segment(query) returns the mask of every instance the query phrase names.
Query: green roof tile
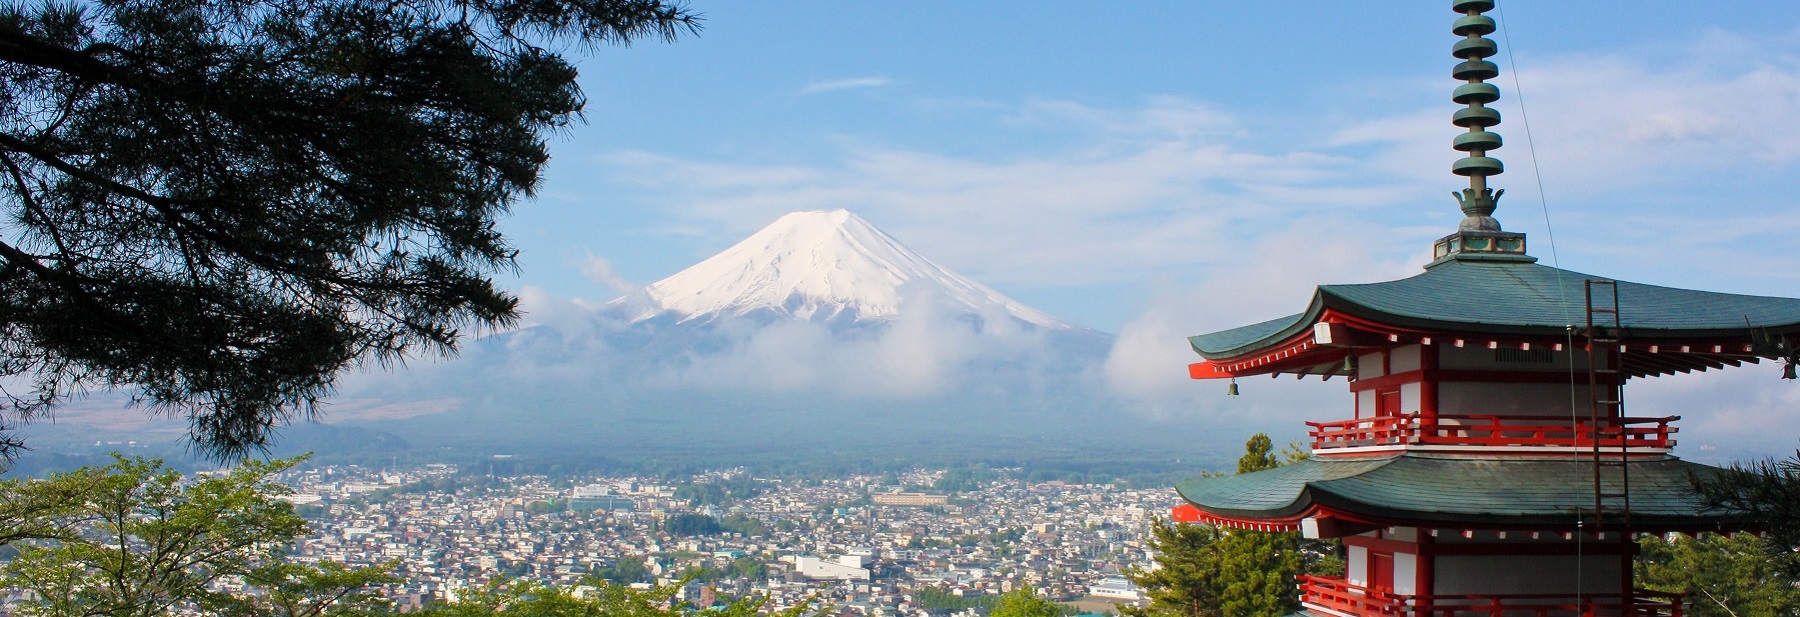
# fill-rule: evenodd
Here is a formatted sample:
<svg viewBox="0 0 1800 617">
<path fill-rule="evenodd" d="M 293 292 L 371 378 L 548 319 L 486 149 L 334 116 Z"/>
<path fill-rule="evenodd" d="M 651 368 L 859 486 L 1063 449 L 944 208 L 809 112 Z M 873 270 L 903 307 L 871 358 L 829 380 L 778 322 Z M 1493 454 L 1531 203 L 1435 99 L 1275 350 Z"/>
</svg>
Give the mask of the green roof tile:
<svg viewBox="0 0 1800 617">
<path fill-rule="evenodd" d="M 1474 333 L 1559 336 L 1566 326 L 1585 322 L 1584 281 L 1601 277 L 1525 262 L 1446 259 L 1414 277 L 1381 283 L 1319 286 L 1306 313 L 1189 338 L 1194 349 L 1206 358 L 1233 357 L 1298 334 L 1313 323 L 1328 308 L 1394 325 Z M 1800 331 L 1800 299 L 1708 292 L 1618 281 L 1620 316 L 1626 337 L 1678 338 L 1746 335 L 1751 328 L 1785 332 Z"/>
<path fill-rule="evenodd" d="M 1576 458 L 1539 459 L 1471 457 L 1411 453 L 1376 459 L 1330 459 L 1315 457 L 1285 467 L 1242 475 L 1202 478 L 1176 483 L 1180 495 L 1203 510 L 1235 518 L 1284 518 L 1299 514 L 1318 504 L 1377 518 L 1451 524 L 1572 525 L 1576 511 L 1593 507 L 1593 463 Z M 1633 522 L 1649 527 L 1708 528 L 1720 524 L 1723 518 L 1704 509 L 1696 497 L 1689 477 L 1717 473 L 1717 468 L 1665 456 L 1633 461 L 1629 470 Z M 1605 490 L 1612 492 L 1618 488 L 1608 483 Z"/>
</svg>

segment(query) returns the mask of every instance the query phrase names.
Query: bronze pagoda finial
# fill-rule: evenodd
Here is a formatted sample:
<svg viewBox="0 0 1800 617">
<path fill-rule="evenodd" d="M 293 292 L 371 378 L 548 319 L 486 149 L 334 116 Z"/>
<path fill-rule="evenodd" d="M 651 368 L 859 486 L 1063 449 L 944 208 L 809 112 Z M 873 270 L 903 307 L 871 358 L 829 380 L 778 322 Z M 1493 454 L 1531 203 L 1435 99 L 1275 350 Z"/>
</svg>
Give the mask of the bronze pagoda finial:
<svg viewBox="0 0 1800 617">
<path fill-rule="evenodd" d="M 1453 148 L 1466 154 L 1452 165 L 1452 173 L 1469 178 L 1469 187 L 1453 194 L 1465 216 L 1455 233 L 1439 240 L 1434 248 L 1434 257 L 1440 258 L 1471 253 L 1524 256 L 1524 234 L 1504 232 L 1493 215 L 1503 191 L 1489 188 L 1488 177 L 1504 173 L 1503 163 L 1487 154 L 1503 145 L 1501 136 L 1487 129 L 1500 123 L 1501 113 L 1486 106 L 1500 99 L 1499 88 L 1486 81 L 1498 77 L 1498 66 L 1486 59 L 1498 53 L 1497 43 L 1485 36 L 1498 30 L 1496 21 L 1482 14 L 1496 7 L 1494 0 L 1452 0 L 1452 10 L 1462 15 L 1452 26 L 1452 33 L 1464 37 L 1453 45 L 1451 54 L 1462 61 L 1453 68 L 1453 77 L 1466 82 L 1452 92 L 1452 101 L 1466 106 L 1452 114 L 1452 124 L 1468 130 L 1454 138 Z"/>
<path fill-rule="evenodd" d="M 1484 81 L 1498 77 L 1498 66 L 1485 59 L 1498 53 L 1495 41 L 1484 37 L 1498 29 L 1494 20 L 1481 14 L 1495 7 L 1493 0 L 1454 0 L 1452 9 L 1464 15 L 1453 24 L 1452 33 L 1465 37 L 1453 46 L 1452 55 L 1462 60 L 1453 70 L 1453 77 L 1468 82 L 1456 88 L 1452 95 L 1453 102 L 1468 105 L 1453 115 L 1452 123 L 1469 130 L 1454 140 L 1452 147 L 1468 155 L 1452 164 L 1452 172 L 1470 178 L 1470 187 L 1456 197 L 1466 217 L 1458 228 L 1467 231 L 1501 231 L 1498 222 L 1491 217 L 1500 195 L 1487 187 L 1487 177 L 1504 173 L 1503 163 L 1486 155 L 1503 144 L 1500 135 L 1486 130 L 1500 122 L 1500 112 L 1485 106 L 1499 99 L 1499 88 Z"/>
</svg>

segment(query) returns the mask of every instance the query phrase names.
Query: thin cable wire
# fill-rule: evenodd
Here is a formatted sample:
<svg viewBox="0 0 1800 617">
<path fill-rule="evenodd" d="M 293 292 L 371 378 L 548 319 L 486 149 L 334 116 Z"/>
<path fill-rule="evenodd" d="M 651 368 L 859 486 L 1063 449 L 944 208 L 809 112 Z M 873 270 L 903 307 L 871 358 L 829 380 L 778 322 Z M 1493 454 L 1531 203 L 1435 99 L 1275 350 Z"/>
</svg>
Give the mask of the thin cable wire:
<svg viewBox="0 0 1800 617">
<path fill-rule="evenodd" d="M 1520 117 L 1526 136 L 1528 152 L 1538 192 L 1553 264 L 1558 271 L 1559 291 L 1562 301 L 1565 322 L 1573 319 L 1571 308 L 1567 295 L 1567 289 L 1562 286 L 1560 260 L 1556 247 L 1555 237 L 1547 202 L 1545 189 L 1534 141 L 1522 87 L 1519 77 L 1518 64 L 1514 55 L 1503 7 L 1501 3 L 1496 2 L 1497 13 L 1500 18 L 1500 27 L 1508 57 L 1508 62 L 1512 67 L 1511 76 L 1514 83 L 1515 98 L 1519 101 Z"/>
<path fill-rule="evenodd" d="M 1573 346 L 1573 326 L 1572 301 L 1568 298 L 1569 291 L 1563 276 L 1542 176 L 1528 115 L 1517 63 L 1506 22 L 1503 3 L 1496 2 L 1497 14 L 1500 18 L 1500 29 L 1506 49 L 1514 83 L 1515 98 L 1519 101 L 1520 117 L 1526 136 L 1529 156 L 1540 200 L 1540 205 L 1557 281 L 1557 294 L 1568 334 L 1569 343 L 1566 347 L 1569 353 L 1568 368 L 1570 405 L 1569 409 L 1572 425 L 1578 422 L 1577 410 L 1578 402 Z"/>
<path fill-rule="evenodd" d="M 1540 200 L 1540 205 L 1557 280 L 1557 294 L 1567 329 L 1573 329 L 1572 302 L 1568 296 L 1569 290 L 1565 283 L 1559 257 L 1545 189 L 1525 101 L 1517 63 L 1506 22 L 1503 3 L 1496 2 L 1497 14 L 1500 18 L 1500 31 L 1504 39 L 1514 85 L 1515 97 L 1519 102 L 1521 122 L 1525 131 L 1529 157 Z M 1567 347 L 1569 353 L 1568 367 L 1571 423 L 1577 422 L 1576 370 L 1573 353 L 1573 335 L 1571 330 Z"/>
<path fill-rule="evenodd" d="M 1578 434 L 1579 420 L 1577 413 L 1578 402 L 1573 342 L 1572 304 L 1568 296 L 1569 291 L 1564 280 L 1547 201 L 1546 193 L 1528 115 L 1517 63 L 1506 22 L 1504 3 L 1495 2 L 1496 10 L 1514 85 L 1515 97 L 1519 102 L 1520 118 L 1525 131 L 1529 156 L 1538 193 L 1553 265 L 1556 272 L 1558 295 L 1565 322 L 1568 355 L 1569 411 L 1572 429 Z M 1578 530 L 1576 534 L 1576 592 L 1578 606 L 1585 596 L 1584 563 L 1584 516 L 1578 507 L 1576 522 Z M 1590 387 L 1589 397 L 1595 396 Z"/>
</svg>

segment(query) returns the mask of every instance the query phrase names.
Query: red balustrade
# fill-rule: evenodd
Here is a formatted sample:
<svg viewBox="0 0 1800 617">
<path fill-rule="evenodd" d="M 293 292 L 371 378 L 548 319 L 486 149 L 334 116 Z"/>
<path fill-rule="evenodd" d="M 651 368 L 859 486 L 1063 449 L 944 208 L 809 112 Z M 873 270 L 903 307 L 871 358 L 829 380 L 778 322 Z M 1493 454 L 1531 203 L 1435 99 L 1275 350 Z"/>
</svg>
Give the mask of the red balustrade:
<svg viewBox="0 0 1800 617">
<path fill-rule="evenodd" d="M 1435 416 L 1399 415 L 1330 422 L 1307 422 L 1314 449 L 1400 445 L 1593 447 L 1596 437 L 1603 448 L 1669 449 L 1676 445 L 1672 436 L 1678 429 L 1669 425 L 1680 416 L 1654 418 L 1630 417 L 1602 419 L 1597 426 L 1585 417 L 1573 420 L 1566 416 L 1441 415 Z"/>
<path fill-rule="evenodd" d="M 1300 575 L 1301 603 L 1328 611 L 1366 617 L 1682 617 L 1684 595 L 1635 589 L 1630 597 L 1620 594 L 1585 595 L 1578 598 L 1571 595 L 1519 594 L 1475 595 L 1402 595 L 1350 584 L 1342 579 Z"/>
</svg>

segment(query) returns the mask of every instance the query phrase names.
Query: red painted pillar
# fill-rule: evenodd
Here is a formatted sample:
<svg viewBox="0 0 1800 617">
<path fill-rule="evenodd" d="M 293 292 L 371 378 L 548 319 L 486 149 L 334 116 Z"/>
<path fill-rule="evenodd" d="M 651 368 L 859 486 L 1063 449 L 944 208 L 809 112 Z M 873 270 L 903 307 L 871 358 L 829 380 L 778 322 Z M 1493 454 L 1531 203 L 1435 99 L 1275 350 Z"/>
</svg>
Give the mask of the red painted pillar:
<svg viewBox="0 0 1800 617">
<path fill-rule="evenodd" d="M 1435 594 L 1434 583 L 1435 578 L 1434 567 L 1435 556 L 1437 552 L 1433 539 L 1424 528 L 1417 530 L 1418 550 L 1416 562 L 1416 577 L 1415 588 L 1417 596 L 1428 597 Z"/>
<path fill-rule="evenodd" d="M 1423 418 L 1436 418 L 1438 410 L 1438 391 L 1439 357 L 1436 345 L 1421 345 L 1421 360 L 1420 413 Z"/>
</svg>

